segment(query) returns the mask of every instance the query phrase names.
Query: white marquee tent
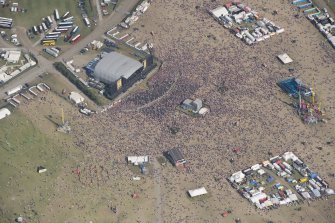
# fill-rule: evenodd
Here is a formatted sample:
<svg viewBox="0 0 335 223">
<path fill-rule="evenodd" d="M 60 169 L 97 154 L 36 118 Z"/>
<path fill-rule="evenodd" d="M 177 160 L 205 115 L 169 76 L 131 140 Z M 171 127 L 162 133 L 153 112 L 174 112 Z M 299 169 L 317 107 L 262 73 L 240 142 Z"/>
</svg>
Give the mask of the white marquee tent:
<svg viewBox="0 0 335 223">
<path fill-rule="evenodd" d="M 188 193 L 190 196 L 190 197 L 194 197 L 202 195 L 207 194 L 207 192 L 205 188 L 203 187 L 200 188 L 192 190 L 189 190 Z"/>
</svg>

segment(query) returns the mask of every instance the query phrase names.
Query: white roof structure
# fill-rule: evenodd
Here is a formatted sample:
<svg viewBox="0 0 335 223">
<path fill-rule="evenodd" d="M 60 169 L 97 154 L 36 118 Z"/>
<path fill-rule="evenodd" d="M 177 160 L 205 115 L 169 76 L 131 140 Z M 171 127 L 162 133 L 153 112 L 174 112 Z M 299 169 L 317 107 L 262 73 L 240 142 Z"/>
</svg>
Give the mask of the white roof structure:
<svg viewBox="0 0 335 223">
<path fill-rule="evenodd" d="M 220 7 L 219 7 L 215 9 L 211 10 L 211 12 L 215 17 L 219 18 L 221 16 L 225 16 L 229 14 L 228 10 L 224 7 L 222 6 Z"/>
<path fill-rule="evenodd" d="M 206 194 L 208 193 L 204 187 L 203 187 L 196 189 L 192 190 L 188 190 L 188 195 L 189 193 L 190 197 L 194 197 Z"/>
<path fill-rule="evenodd" d="M 283 54 L 281 54 L 277 56 L 278 58 L 279 59 L 280 59 L 283 64 L 287 64 L 293 62 L 293 60 L 285 53 Z"/>
<path fill-rule="evenodd" d="M 136 60 L 129 57 L 116 52 L 112 52 L 107 54 L 98 62 L 98 63 L 95 68 L 94 74 L 95 78 L 107 84 L 113 83 L 114 82 L 118 80 L 122 77 L 126 79 L 130 78 L 136 71 L 143 67 L 143 64 Z"/>
<path fill-rule="evenodd" d="M 3 108 L 1 109 L 0 110 L 0 119 L 2 119 L 10 115 L 11 113 L 7 108 Z"/>
<path fill-rule="evenodd" d="M 237 172 L 231 175 L 233 176 L 230 177 L 230 181 L 233 182 L 239 183 L 242 182 L 243 178 L 244 180 L 245 174 L 242 173 L 242 171 L 238 171 L 240 172 Z"/>
<path fill-rule="evenodd" d="M 149 156 L 128 156 L 127 159 L 128 163 L 133 163 L 131 164 L 137 165 L 141 163 L 145 163 L 149 162 Z"/>
<path fill-rule="evenodd" d="M 334 48 L 335 46 L 335 36 L 332 36 L 328 38 L 329 41 Z"/>
<path fill-rule="evenodd" d="M 204 107 L 200 109 L 198 113 L 201 115 L 205 115 L 205 114 L 209 113 L 209 109 L 205 107 Z"/>
<path fill-rule="evenodd" d="M 289 197 L 291 201 L 297 201 L 298 199 L 297 195 L 295 194 L 290 194 Z"/>
<path fill-rule="evenodd" d="M 335 193 L 333 189 L 328 188 L 325 190 L 327 195 L 334 195 Z"/>
<path fill-rule="evenodd" d="M 309 193 L 307 192 L 302 192 L 301 195 L 304 199 L 310 199 L 311 197 Z"/>
<path fill-rule="evenodd" d="M 21 55 L 21 51 L 16 51 L 10 50 L 12 51 L 6 51 L 5 55 L 4 56 L 4 60 L 5 60 L 11 63 L 17 63 L 19 60 Z"/>
<path fill-rule="evenodd" d="M 260 200 L 268 197 L 267 196 L 265 193 L 260 193 L 256 194 L 256 195 L 251 197 L 250 200 L 252 203 L 259 203 L 259 199 Z"/>
<path fill-rule="evenodd" d="M 298 157 L 292 152 L 285 152 L 282 156 L 285 161 L 287 161 L 292 159 L 294 161 L 298 159 Z"/>
<path fill-rule="evenodd" d="M 78 104 L 84 101 L 84 97 L 79 94 L 80 93 L 75 92 L 71 92 L 69 96 L 69 99 L 75 103 L 76 104 Z"/>
</svg>

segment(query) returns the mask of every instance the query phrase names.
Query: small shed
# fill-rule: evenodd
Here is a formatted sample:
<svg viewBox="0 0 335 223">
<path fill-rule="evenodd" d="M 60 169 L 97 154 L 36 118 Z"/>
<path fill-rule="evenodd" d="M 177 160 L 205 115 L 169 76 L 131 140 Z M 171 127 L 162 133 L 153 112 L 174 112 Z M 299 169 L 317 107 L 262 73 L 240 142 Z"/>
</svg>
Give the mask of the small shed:
<svg viewBox="0 0 335 223">
<path fill-rule="evenodd" d="M 80 93 L 75 92 L 71 92 L 69 95 L 69 99 L 76 104 L 82 103 L 84 101 L 84 97 L 79 94 Z"/>
<path fill-rule="evenodd" d="M 188 190 L 188 193 L 190 197 L 194 197 L 206 194 L 208 193 L 204 187 L 203 187 L 196 189 L 192 190 Z"/>
<path fill-rule="evenodd" d="M 293 61 L 286 53 L 282 53 L 284 54 L 281 54 L 277 56 L 278 58 L 283 64 L 287 64 L 293 62 Z"/>
<path fill-rule="evenodd" d="M 177 166 L 182 165 L 186 163 L 186 161 L 183 156 L 181 152 L 178 148 L 174 148 L 166 152 L 167 158 L 171 161 L 173 165 Z"/>
<path fill-rule="evenodd" d="M 2 119 L 10 115 L 12 113 L 6 108 L 1 108 L 0 111 L 0 119 Z"/>
</svg>

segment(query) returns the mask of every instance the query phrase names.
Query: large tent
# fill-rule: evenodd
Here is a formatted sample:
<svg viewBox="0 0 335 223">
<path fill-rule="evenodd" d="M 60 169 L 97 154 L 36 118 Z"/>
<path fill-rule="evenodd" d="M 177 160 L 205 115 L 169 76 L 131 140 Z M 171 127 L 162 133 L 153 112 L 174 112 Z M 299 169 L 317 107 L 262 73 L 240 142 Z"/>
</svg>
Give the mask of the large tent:
<svg viewBox="0 0 335 223">
<path fill-rule="evenodd" d="M 219 18 L 221 16 L 225 16 L 229 14 L 227 9 L 225 7 L 221 6 L 222 7 L 219 7 L 215 9 L 214 9 L 210 12 L 217 18 Z"/>
<path fill-rule="evenodd" d="M 70 100 L 76 104 L 78 104 L 84 101 L 84 97 L 79 94 L 80 93 L 75 92 L 71 92 L 69 96 Z"/>
<path fill-rule="evenodd" d="M 0 119 L 6 118 L 5 117 L 10 115 L 11 113 L 7 108 L 3 108 L 1 109 L 0 110 Z"/>
</svg>

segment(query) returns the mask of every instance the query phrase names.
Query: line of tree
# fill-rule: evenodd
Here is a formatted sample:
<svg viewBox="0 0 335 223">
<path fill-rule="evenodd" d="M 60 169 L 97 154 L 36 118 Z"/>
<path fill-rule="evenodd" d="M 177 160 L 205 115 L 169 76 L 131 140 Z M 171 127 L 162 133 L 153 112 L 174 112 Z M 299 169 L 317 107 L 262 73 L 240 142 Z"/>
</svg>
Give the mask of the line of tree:
<svg viewBox="0 0 335 223">
<path fill-rule="evenodd" d="M 63 63 L 59 62 L 56 62 L 53 64 L 56 69 L 61 73 L 72 83 L 80 90 L 89 98 L 93 101 L 98 105 L 102 105 L 102 103 L 100 99 L 98 97 L 93 91 L 93 90 L 89 88 L 84 84 L 69 70 L 67 68 Z"/>
</svg>

